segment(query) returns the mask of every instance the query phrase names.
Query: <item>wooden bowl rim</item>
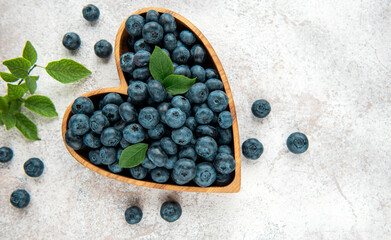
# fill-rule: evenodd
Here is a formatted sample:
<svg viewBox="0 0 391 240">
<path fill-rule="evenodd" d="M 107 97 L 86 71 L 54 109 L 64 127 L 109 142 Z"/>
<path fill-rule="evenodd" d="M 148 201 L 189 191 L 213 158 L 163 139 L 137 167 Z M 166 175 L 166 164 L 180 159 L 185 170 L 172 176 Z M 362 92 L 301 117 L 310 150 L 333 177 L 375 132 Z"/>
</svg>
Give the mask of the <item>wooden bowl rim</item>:
<svg viewBox="0 0 391 240">
<path fill-rule="evenodd" d="M 177 191 L 196 192 L 219 193 L 235 193 L 240 191 L 241 185 L 241 170 L 240 147 L 237 118 L 234 102 L 228 81 L 221 63 L 216 53 L 209 42 L 201 32 L 201 31 L 185 18 L 179 14 L 168 9 L 153 7 L 143 8 L 136 11 L 130 15 L 139 14 L 143 14 L 151 10 L 155 10 L 160 13 L 171 13 L 175 19 L 193 31 L 201 41 L 209 53 L 220 75 L 220 77 L 224 85 L 225 91 L 229 98 L 229 105 L 230 111 L 233 116 L 233 126 L 232 124 L 233 137 L 234 153 L 236 165 L 235 172 L 235 176 L 233 180 L 229 185 L 220 187 L 216 186 L 209 187 L 185 186 L 166 184 L 162 184 L 140 180 L 118 175 L 94 165 L 87 159 L 79 154 L 73 149 L 68 146 L 65 141 L 65 136 L 68 121 L 71 115 L 71 108 L 73 102 L 69 105 L 64 114 L 62 124 L 62 135 L 65 146 L 72 156 L 80 163 L 89 169 L 106 177 L 135 185 L 153 188 Z M 119 78 L 120 78 L 120 86 L 116 87 L 100 89 L 89 92 L 80 96 L 88 97 L 111 92 L 115 92 L 126 95 L 128 86 L 124 75 L 120 67 L 120 41 L 123 34 L 127 34 L 125 30 L 125 26 L 126 18 L 120 26 L 116 36 L 114 51 L 116 64 Z"/>
</svg>

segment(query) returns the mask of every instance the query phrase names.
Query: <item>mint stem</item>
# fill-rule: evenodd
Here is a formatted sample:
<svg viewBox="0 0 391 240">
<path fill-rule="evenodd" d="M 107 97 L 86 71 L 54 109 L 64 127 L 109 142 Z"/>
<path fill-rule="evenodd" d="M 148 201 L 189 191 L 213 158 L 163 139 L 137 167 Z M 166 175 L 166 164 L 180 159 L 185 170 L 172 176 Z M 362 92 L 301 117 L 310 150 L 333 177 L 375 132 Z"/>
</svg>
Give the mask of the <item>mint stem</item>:
<svg viewBox="0 0 391 240">
<path fill-rule="evenodd" d="M 28 76 L 34 68 L 38 66 L 38 67 L 42 67 L 36 64 L 35 64 L 31 67 L 33 68 L 30 68 L 29 72 L 28 70 Z M 24 79 L 21 79 L 18 83 L 18 85 L 21 85 L 23 83 Z"/>
</svg>

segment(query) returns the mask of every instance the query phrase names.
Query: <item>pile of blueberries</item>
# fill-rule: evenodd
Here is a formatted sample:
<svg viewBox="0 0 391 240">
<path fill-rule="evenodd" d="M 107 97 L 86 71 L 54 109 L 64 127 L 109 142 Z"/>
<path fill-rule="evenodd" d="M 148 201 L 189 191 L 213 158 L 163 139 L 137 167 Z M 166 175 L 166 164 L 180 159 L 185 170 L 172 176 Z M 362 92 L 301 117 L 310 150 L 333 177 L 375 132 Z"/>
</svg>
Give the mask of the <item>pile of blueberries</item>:
<svg viewBox="0 0 391 240">
<path fill-rule="evenodd" d="M 77 98 L 72 105 L 72 115 L 68 123 L 68 129 L 65 136 L 67 145 L 85 155 L 93 164 L 108 168 L 111 172 L 139 179 L 150 180 L 159 183 L 166 183 L 182 185 L 197 185 L 202 187 L 227 185 L 232 181 L 236 164 L 233 156 L 232 129 L 233 118 L 228 109 L 229 98 L 224 91 L 224 86 L 217 71 L 206 63 L 208 56 L 205 49 L 188 29 L 179 29 L 173 16 L 168 13 L 161 14 L 151 9 L 145 16 L 133 15 L 126 20 L 126 29 L 129 34 L 128 51 L 121 56 L 121 66 L 128 82 L 128 97 L 115 93 L 108 93 L 101 99 Z M 155 45 L 162 47 L 171 58 L 174 65 L 174 74 L 197 78 L 195 83 L 186 94 L 173 96 L 168 94 L 162 84 L 151 77 L 148 65 L 152 51 Z M 118 161 L 123 149 L 139 142 L 148 143 L 149 147 L 144 161 L 139 166 L 129 169 L 119 169 Z"/>
<path fill-rule="evenodd" d="M 26 174 L 30 177 L 38 177 L 42 175 L 44 168 L 44 163 L 38 158 L 31 158 L 25 162 L 23 167 Z M 27 206 L 29 204 L 30 200 L 30 196 L 28 192 L 24 189 L 17 189 L 11 194 L 10 199 L 10 203 L 15 207 L 19 208 L 23 208 Z M 11 161 L 13 157 L 13 150 L 8 147 L 1 147 L 0 150 L 0 163 L 7 163 Z"/>
</svg>

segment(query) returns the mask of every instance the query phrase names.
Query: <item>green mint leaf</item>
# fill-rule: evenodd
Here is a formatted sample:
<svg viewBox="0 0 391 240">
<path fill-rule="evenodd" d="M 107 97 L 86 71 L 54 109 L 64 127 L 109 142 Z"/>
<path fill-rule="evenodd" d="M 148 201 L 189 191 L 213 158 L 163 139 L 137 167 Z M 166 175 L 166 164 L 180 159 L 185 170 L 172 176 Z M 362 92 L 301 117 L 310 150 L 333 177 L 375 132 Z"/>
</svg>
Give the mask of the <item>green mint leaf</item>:
<svg viewBox="0 0 391 240">
<path fill-rule="evenodd" d="M 27 41 L 24 48 L 23 53 L 23 58 L 28 59 L 32 66 L 37 60 L 37 53 L 35 49 L 31 43 L 30 41 Z"/>
<path fill-rule="evenodd" d="M 1 96 L 0 97 L 0 111 L 3 112 L 7 111 L 8 107 L 8 100 L 5 98 Z"/>
<path fill-rule="evenodd" d="M 79 80 L 90 75 L 92 71 L 90 71 L 82 65 L 70 59 L 61 59 L 61 60 L 48 63 L 48 64 L 45 68 L 48 74 L 58 81 L 65 84 L 67 83 L 71 83 Z"/>
<path fill-rule="evenodd" d="M 4 72 L 0 72 L 0 75 L 3 80 L 7 82 L 14 82 L 18 80 L 18 78 L 9 73 Z"/>
<path fill-rule="evenodd" d="M 25 77 L 26 85 L 28 89 L 31 94 L 34 94 L 35 90 L 36 92 L 37 85 L 36 81 L 38 80 L 39 76 L 28 76 L 26 79 Z"/>
<path fill-rule="evenodd" d="M 36 125 L 22 113 L 17 113 L 15 114 L 16 120 L 16 127 L 27 139 L 35 141 L 36 140 L 40 140 L 40 138 L 38 136 L 38 131 Z"/>
<path fill-rule="evenodd" d="M 0 126 L 3 126 L 4 124 L 4 122 L 3 122 L 1 114 L 0 115 Z"/>
<path fill-rule="evenodd" d="M 39 95 L 35 95 L 28 97 L 24 102 L 24 106 L 29 109 L 43 116 L 48 117 L 53 117 L 58 116 L 54 105 L 52 102 L 48 97 Z"/>
<path fill-rule="evenodd" d="M 18 99 L 14 99 L 10 100 L 8 104 L 9 106 L 8 111 L 10 112 L 8 113 L 15 114 L 13 113 L 19 112 L 20 108 L 22 104 L 22 101 Z"/>
<path fill-rule="evenodd" d="M 30 61 L 22 57 L 18 57 L 20 58 L 16 58 L 4 61 L 3 64 L 7 67 L 14 77 L 20 78 L 24 78 L 28 76 L 28 71 L 31 65 Z"/>
<path fill-rule="evenodd" d="M 150 72 L 153 78 L 163 83 L 163 80 L 168 76 L 174 73 L 174 68 L 172 62 L 170 58 L 160 47 L 156 46 L 150 58 L 149 66 Z"/>
<path fill-rule="evenodd" d="M 186 93 L 195 82 L 196 78 L 192 79 L 186 77 L 182 75 L 169 75 L 164 79 L 163 84 L 165 87 L 168 94 L 173 95 L 182 94 Z"/>
<path fill-rule="evenodd" d="M 142 163 L 145 158 L 146 153 L 148 148 L 148 144 L 142 143 L 138 143 L 130 146 L 124 149 L 120 157 L 119 162 L 119 167 L 122 168 L 132 168 L 137 166 Z"/>
<path fill-rule="evenodd" d="M 14 128 L 16 123 L 16 119 L 14 115 L 14 114 L 7 110 L 8 111 L 6 111 L 1 114 L 2 120 L 3 120 L 6 127 L 6 130 L 9 130 L 13 128 L 13 126 Z"/>
<path fill-rule="evenodd" d="M 9 100 L 18 99 L 22 97 L 27 91 L 27 89 L 24 84 L 20 85 L 16 85 L 10 84 L 8 82 L 7 87 L 8 85 L 8 89 L 7 91 Z"/>
</svg>

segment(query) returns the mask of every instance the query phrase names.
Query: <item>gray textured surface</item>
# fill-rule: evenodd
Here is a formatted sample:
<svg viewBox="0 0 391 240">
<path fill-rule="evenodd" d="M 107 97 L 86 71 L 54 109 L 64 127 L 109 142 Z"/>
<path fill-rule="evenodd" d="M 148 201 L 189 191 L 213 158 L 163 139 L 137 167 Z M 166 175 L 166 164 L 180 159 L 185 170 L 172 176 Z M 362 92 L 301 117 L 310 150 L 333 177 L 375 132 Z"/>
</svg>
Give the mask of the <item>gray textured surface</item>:
<svg viewBox="0 0 391 240">
<path fill-rule="evenodd" d="M 101 9 L 101 19 L 93 26 L 82 18 L 81 11 L 88 1 L 46 1 L 26 0 L 10 1 L 0 0 L 0 61 L 19 56 L 26 40 L 31 40 L 39 54 L 38 64 L 44 65 L 49 61 L 64 58 L 71 58 L 83 63 L 93 72 L 92 76 L 76 84 L 63 85 L 56 82 L 40 69 L 34 71 L 41 76 L 37 93 L 46 95 L 53 99 L 59 115 L 56 119 L 45 119 L 26 112 L 38 123 L 41 142 L 27 142 L 17 131 L 0 129 L 0 144 L 12 147 L 16 156 L 10 164 L 0 164 L 0 239 L 391 239 L 391 192 L 390 83 L 391 55 L 391 5 L 389 1 L 362 0 L 324 1 L 319 0 L 299 1 L 203 1 L 91 1 Z M 186 17 L 202 31 L 215 49 L 224 67 L 230 83 L 237 109 L 241 142 L 254 136 L 264 143 L 265 151 L 257 162 L 242 158 L 242 191 L 237 194 L 206 194 L 171 192 L 134 186 L 108 179 L 92 172 L 75 161 L 65 149 L 60 133 L 62 114 L 70 102 L 85 91 L 118 85 L 114 57 L 104 62 L 93 54 L 93 45 L 97 40 L 106 39 L 113 43 L 118 26 L 133 11 L 146 6 L 158 6 L 171 9 Z M 309 151 L 299 156 L 288 153 L 285 143 L 287 136 L 294 131 L 304 132 L 310 139 Z M 169 224 L 160 218 L 159 209 L 162 202 L 169 197 L 176 199 L 182 204 L 183 214 L 179 221 Z M 28 178 L 23 171 L 22 165 L 29 157 L 40 157 L 46 164 L 44 174 L 37 179 Z M 30 205 L 22 210 L 10 207 L 9 194 L 18 187 L 28 189 L 32 198 Z M 249 111 L 252 101 L 263 97 L 271 103 L 272 109 L 270 116 L 263 120 L 254 119 Z M 124 210 L 136 201 L 145 212 L 142 222 L 134 227 L 124 222 Z M 62 35 L 70 30 L 79 33 L 82 41 L 81 49 L 72 55 L 61 44 Z M 5 84 L 0 83 L 0 94 L 6 93 Z"/>
</svg>

